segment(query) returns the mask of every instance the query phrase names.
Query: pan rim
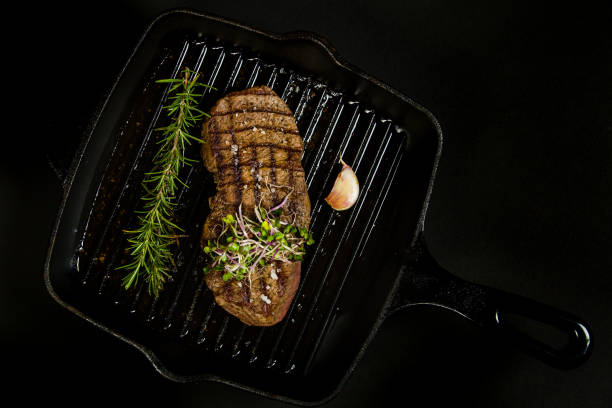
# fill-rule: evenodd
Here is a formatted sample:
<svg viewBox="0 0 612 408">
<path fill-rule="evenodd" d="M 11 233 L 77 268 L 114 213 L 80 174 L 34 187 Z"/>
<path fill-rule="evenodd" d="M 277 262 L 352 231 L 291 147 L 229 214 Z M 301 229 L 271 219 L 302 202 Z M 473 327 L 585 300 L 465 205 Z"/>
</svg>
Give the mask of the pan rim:
<svg viewBox="0 0 612 408">
<path fill-rule="evenodd" d="M 72 313 L 131 345 L 143 353 L 161 375 L 173 381 L 181 383 L 211 381 L 222 383 L 265 397 L 301 406 L 315 406 L 323 404 L 337 396 L 358 364 L 369 344 L 388 315 L 388 309 L 395 294 L 403 269 L 397 274 L 395 283 L 384 302 L 381 314 L 374 323 L 366 339 L 345 373 L 328 396 L 316 401 L 307 401 L 276 394 L 209 373 L 190 376 L 176 374 L 167 368 L 152 350 L 140 343 L 111 329 L 62 299 L 53 286 L 50 275 L 51 263 L 66 205 L 69 201 L 74 181 L 81 165 L 84 154 L 113 94 L 139 49 L 153 28 L 169 16 L 185 14 L 199 17 L 231 26 L 271 39 L 283 42 L 297 40 L 309 42 L 325 52 L 334 64 L 344 70 L 354 74 L 400 99 L 425 115 L 435 130 L 437 137 L 437 146 L 432 165 L 432 169 L 416 228 L 408 247 L 413 246 L 424 228 L 425 217 L 433 189 L 434 182 L 442 152 L 443 138 L 442 130 L 438 121 L 430 111 L 410 98 L 385 83 L 366 73 L 343 58 L 327 39 L 315 33 L 307 31 L 295 31 L 284 33 L 277 33 L 260 30 L 251 26 L 208 13 L 191 9 L 178 8 L 163 12 L 153 19 L 145 28 L 127 60 L 119 72 L 101 104 L 94 112 L 73 159 L 62 187 L 63 192 L 52 231 L 44 264 L 44 280 L 47 290 L 53 299 Z"/>
</svg>

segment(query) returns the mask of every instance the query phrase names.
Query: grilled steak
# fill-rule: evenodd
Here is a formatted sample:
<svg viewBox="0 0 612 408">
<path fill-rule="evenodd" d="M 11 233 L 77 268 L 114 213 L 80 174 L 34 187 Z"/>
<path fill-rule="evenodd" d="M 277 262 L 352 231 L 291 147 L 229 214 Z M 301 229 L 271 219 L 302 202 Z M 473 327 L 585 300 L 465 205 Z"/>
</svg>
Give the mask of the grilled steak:
<svg viewBox="0 0 612 408">
<path fill-rule="evenodd" d="M 290 192 L 281 220 L 292 223 L 297 227 L 308 228 L 310 220 L 310 205 L 301 160 L 303 145 L 293 114 L 281 98 L 268 87 L 262 86 L 228 94 L 217 102 L 210 112 L 211 117 L 204 124 L 202 130 L 203 141 L 202 154 L 205 165 L 214 175 L 217 191 L 209 200 L 211 211 L 204 225 L 201 244 L 206 245 L 207 241 L 216 239 L 221 230 L 222 218 L 229 214 L 235 214 L 242 202 L 242 212 L 248 217 L 253 217 L 255 204 L 268 209 L 280 203 Z M 223 280 L 221 271 L 210 271 L 206 277 L 207 286 L 212 290 L 217 304 L 246 324 L 258 326 L 269 326 L 278 323 L 285 315 L 294 296 L 300 280 L 300 262 L 293 263 L 276 261 L 267 266 L 255 268 L 249 281 Z"/>
</svg>

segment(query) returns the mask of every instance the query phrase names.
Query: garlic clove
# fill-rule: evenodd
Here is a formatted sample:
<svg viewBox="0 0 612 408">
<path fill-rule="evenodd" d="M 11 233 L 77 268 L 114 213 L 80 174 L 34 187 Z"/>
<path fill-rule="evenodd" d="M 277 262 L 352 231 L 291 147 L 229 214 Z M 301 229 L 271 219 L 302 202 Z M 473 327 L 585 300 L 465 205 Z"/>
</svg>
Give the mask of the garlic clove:
<svg viewBox="0 0 612 408">
<path fill-rule="evenodd" d="M 340 211 L 348 209 L 353 206 L 357 199 L 359 194 L 359 185 L 357 177 L 351 168 L 340 158 L 340 163 L 342 164 L 342 168 L 335 181 L 331 191 L 325 200 L 333 209 Z"/>
</svg>

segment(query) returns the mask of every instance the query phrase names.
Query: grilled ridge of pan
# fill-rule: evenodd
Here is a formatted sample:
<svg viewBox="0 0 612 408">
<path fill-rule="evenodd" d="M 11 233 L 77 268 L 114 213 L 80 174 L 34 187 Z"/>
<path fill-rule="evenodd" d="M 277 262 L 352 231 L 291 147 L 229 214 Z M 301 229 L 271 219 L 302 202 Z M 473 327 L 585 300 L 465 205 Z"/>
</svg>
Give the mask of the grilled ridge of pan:
<svg viewBox="0 0 612 408">
<path fill-rule="evenodd" d="M 254 365 L 289 373 L 306 371 L 335 313 L 335 304 L 351 271 L 351 267 L 366 246 L 372 227 L 375 223 L 402 156 L 405 134 L 388 119 L 382 118 L 366 106 L 312 78 L 227 45 L 206 39 L 184 42 L 164 56 L 149 81 L 175 75 L 185 66 L 201 71 L 203 81 L 217 88 L 218 92 L 204 91 L 200 107 L 210 107 L 213 102 L 228 92 L 265 84 L 277 92 L 293 111 L 305 145 L 302 163 L 306 173 L 306 181 L 313 205 L 311 227 L 317 241 L 304 260 L 300 286 L 287 315 L 278 325 L 267 328 L 248 327 L 229 315 L 216 305 L 204 282 L 202 270 L 203 257 L 198 244 L 199 233 L 208 211 L 207 200 L 214 190 L 212 178 L 200 162 L 182 173 L 188 187 L 178 194 L 178 216 L 189 237 L 181 241 L 176 253 L 177 271 L 158 299 L 151 299 L 143 288 L 126 292 L 120 286 L 121 274 L 113 269 L 122 261 L 125 238 L 120 231 L 134 222 L 133 210 L 141 193 L 139 181 L 150 162 L 155 128 L 161 125 L 160 111 L 163 100 L 157 100 L 142 111 L 134 109 L 125 122 L 104 175 L 78 255 L 78 277 L 85 292 L 96 293 L 97 301 L 115 306 L 154 331 L 197 347 Z M 348 218 L 327 210 L 322 199 L 330 188 L 338 168 L 335 164 L 340 156 L 354 167 L 362 186 L 362 196 Z M 337 254 L 342 245 L 355 246 L 353 259 L 338 258 Z M 198 158 L 197 147 L 192 146 L 188 156 Z"/>
</svg>

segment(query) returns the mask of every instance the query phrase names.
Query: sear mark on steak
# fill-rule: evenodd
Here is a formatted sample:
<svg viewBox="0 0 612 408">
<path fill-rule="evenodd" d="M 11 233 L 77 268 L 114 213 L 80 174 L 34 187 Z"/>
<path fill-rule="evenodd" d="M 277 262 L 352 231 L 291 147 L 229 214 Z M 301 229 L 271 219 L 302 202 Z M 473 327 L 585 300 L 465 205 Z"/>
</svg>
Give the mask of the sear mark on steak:
<svg viewBox="0 0 612 408">
<path fill-rule="evenodd" d="M 283 216 L 283 221 L 292 222 L 298 227 L 308 228 L 310 221 L 310 206 L 301 159 L 304 146 L 291 111 L 279 96 L 266 85 L 228 94 L 219 100 L 210 111 L 211 117 L 203 124 L 202 133 L 203 141 L 202 154 L 205 165 L 214 175 L 217 191 L 209 200 L 211 211 L 204 225 L 202 236 L 202 246 L 208 241 L 216 239 L 224 216 L 236 213 L 241 202 L 243 214 L 253 217 L 256 203 L 265 208 L 273 208 L 291 191 Z M 235 280 L 222 281 L 223 272 L 211 270 L 206 277 L 206 284 L 211 290 L 218 305 L 248 325 L 269 326 L 278 323 L 286 314 L 299 284 L 301 268 L 301 262 L 291 263 L 274 262 L 270 265 L 258 268 L 251 274 L 250 285 L 247 279 L 240 282 Z"/>
</svg>

